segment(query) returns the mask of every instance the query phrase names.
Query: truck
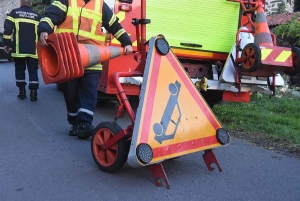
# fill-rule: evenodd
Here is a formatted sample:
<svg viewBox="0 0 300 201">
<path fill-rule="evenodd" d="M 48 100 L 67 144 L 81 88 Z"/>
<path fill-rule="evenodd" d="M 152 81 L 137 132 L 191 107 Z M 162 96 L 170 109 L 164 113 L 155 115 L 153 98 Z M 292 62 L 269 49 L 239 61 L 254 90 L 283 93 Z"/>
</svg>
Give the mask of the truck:
<svg viewBox="0 0 300 201">
<path fill-rule="evenodd" d="M 114 72 L 122 71 L 127 72 L 135 71 L 140 61 L 141 45 L 157 34 L 163 34 L 168 41 L 172 50 L 176 55 L 194 84 L 202 87 L 199 91 L 206 101 L 211 107 L 222 101 L 249 102 L 251 93 L 259 92 L 270 96 L 275 95 L 275 88 L 284 85 L 284 81 L 281 75 L 285 73 L 289 75 L 297 74 L 300 68 L 296 58 L 300 56 L 299 48 L 285 49 L 276 47 L 276 37 L 269 31 L 274 48 L 254 47 L 256 51 L 252 57 L 257 57 L 255 65 L 262 65 L 258 73 L 249 72 L 241 67 L 247 62 L 241 62 L 242 54 L 246 59 L 247 50 L 253 50 L 252 46 L 243 51 L 244 47 L 249 43 L 253 44 L 255 39 L 257 0 L 219 0 L 203 1 L 191 0 L 187 2 L 181 0 L 177 1 L 168 0 L 162 1 L 149 0 L 145 1 L 135 0 L 105 0 L 118 18 L 121 24 L 130 36 L 135 53 L 129 56 L 121 56 L 103 63 L 103 71 L 98 84 L 99 99 L 114 99 L 117 91 L 114 81 Z M 132 77 L 130 78 L 119 78 L 128 96 L 139 96 L 143 77 Z M 284 55 L 285 60 L 278 62 L 270 61 L 265 64 L 259 59 L 263 56 L 273 51 L 279 56 L 285 52 L 291 52 Z M 107 33 L 107 46 L 120 46 L 120 44 L 111 34 Z M 263 16 L 265 0 L 260 0 L 261 7 Z M 50 4 L 50 0 L 43 0 L 43 4 Z M 140 41 L 145 34 L 145 42 Z M 146 23 L 145 29 L 140 23 Z M 265 51 L 257 51 L 262 48 Z M 60 89 L 58 83 L 56 88 Z M 267 25 L 266 21 L 263 26 Z"/>
<path fill-rule="evenodd" d="M 268 95 L 275 95 L 275 86 L 284 86 L 284 81 L 281 75 L 284 70 L 274 72 L 267 76 L 257 76 L 254 74 L 240 72 L 241 64 L 236 62 L 236 59 L 242 55 L 243 48 L 249 43 L 253 43 L 255 35 L 254 33 L 255 29 L 256 11 L 254 10 L 257 0 L 244 1 L 240 0 L 219 0 L 203 1 L 191 0 L 187 2 L 183 1 L 164 0 L 164 1 L 147 0 L 144 5 L 139 0 L 117 0 L 115 1 L 107 1 L 118 18 L 120 23 L 128 33 L 133 43 L 134 50 L 138 51 L 140 37 L 137 33 L 145 31 L 146 40 L 155 35 L 162 34 L 166 37 L 173 51 L 179 59 L 192 81 L 196 84 L 206 81 L 207 85 L 207 89 L 199 91 L 210 106 L 222 101 L 249 102 L 251 93 L 258 92 Z M 135 71 L 138 63 L 138 52 L 130 57 L 136 58 L 135 60 L 126 56 L 121 56 L 105 63 L 104 64 L 102 75 L 99 81 L 99 97 L 104 97 L 105 94 L 115 95 L 116 91 L 113 80 L 113 76 L 114 72 L 123 71 Z M 133 77 L 131 78 L 120 78 L 128 95 L 138 96 L 140 87 L 143 77 Z M 142 6 L 145 6 L 146 26 L 145 30 L 141 30 L 141 26 L 133 24 L 133 19 L 142 20 Z M 117 40 L 110 36 L 107 41 L 109 45 L 117 46 L 120 45 Z M 273 44 L 276 45 L 276 37 L 271 33 Z M 260 3 L 264 5 L 264 0 Z M 300 51 L 296 50 L 297 55 Z"/>
</svg>

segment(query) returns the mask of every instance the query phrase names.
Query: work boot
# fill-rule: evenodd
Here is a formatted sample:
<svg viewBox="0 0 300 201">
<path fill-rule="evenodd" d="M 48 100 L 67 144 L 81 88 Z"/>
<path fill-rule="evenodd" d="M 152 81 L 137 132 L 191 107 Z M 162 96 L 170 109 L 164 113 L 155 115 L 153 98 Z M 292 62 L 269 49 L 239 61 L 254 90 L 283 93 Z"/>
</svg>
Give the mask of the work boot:
<svg viewBox="0 0 300 201">
<path fill-rule="evenodd" d="M 37 90 L 35 89 L 31 89 L 30 92 L 30 100 L 33 101 L 37 101 Z"/>
<path fill-rule="evenodd" d="M 69 136 L 77 136 L 77 130 L 79 126 L 79 124 L 74 124 L 74 126 L 73 124 L 69 130 Z"/>
<path fill-rule="evenodd" d="M 21 86 L 23 87 L 19 87 L 19 93 L 17 97 L 23 100 L 24 99 L 26 98 L 26 93 L 25 86 Z"/>
<path fill-rule="evenodd" d="M 78 139 L 85 139 L 89 138 L 92 134 L 94 129 L 94 126 L 91 124 L 87 122 L 80 122 L 78 128 L 76 130 L 77 135 Z"/>
</svg>

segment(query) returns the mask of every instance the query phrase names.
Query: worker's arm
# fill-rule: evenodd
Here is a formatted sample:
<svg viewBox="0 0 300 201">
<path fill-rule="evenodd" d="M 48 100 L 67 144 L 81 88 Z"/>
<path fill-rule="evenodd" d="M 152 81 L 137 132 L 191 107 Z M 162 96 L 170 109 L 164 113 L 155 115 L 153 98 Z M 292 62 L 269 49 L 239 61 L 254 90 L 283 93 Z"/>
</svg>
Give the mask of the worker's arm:
<svg viewBox="0 0 300 201">
<path fill-rule="evenodd" d="M 105 29 L 112 34 L 113 34 L 116 39 L 121 43 L 122 47 L 130 46 L 132 45 L 131 40 L 129 36 L 123 28 L 118 21 L 118 18 L 113 13 L 110 9 L 106 3 L 103 4 L 102 13 L 102 24 Z"/>
<path fill-rule="evenodd" d="M 48 34 L 53 33 L 55 25 L 56 26 L 58 26 L 62 24 L 65 20 L 67 12 L 68 4 L 68 0 L 56 0 L 47 8 L 44 15 L 41 19 L 38 26 L 38 31 L 42 45 L 46 45 L 46 40 L 48 36 Z"/>
<path fill-rule="evenodd" d="M 6 48 L 7 48 L 11 47 L 11 43 L 13 31 L 15 30 L 15 23 L 14 14 L 14 10 L 12 10 L 6 17 L 4 24 L 4 25 L 3 42 Z"/>
</svg>

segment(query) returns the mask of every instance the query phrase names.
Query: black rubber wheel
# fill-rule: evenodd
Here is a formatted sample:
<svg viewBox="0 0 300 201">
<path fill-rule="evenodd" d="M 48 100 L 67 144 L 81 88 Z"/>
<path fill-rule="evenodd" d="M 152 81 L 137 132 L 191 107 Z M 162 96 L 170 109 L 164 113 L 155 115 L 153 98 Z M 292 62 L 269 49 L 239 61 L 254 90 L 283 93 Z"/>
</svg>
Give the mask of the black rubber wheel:
<svg viewBox="0 0 300 201">
<path fill-rule="evenodd" d="M 285 71 L 285 75 L 286 74 L 290 76 L 293 76 L 298 74 L 299 72 L 300 74 L 300 49 L 296 47 L 294 47 L 291 49 L 292 53 L 292 58 L 293 66 L 293 70 L 289 71 Z"/>
<path fill-rule="evenodd" d="M 259 46 L 253 43 L 248 43 L 243 49 L 241 57 L 247 57 L 247 60 L 241 62 L 242 70 L 245 72 L 253 72 L 257 70 L 261 63 L 261 51 Z"/>
<path fill-rule="evenodd" d="M 123 138 L 114 145 L 108 149 L 104 150 L 103 147 L 104 143 L 122 131 L 122 128 L 117 124 L 113 122 L 102 122 L 95 128 L 92 136 L 91 145 L 91 149 L 93 157 L 95 162 L 101 170 L 108 173 L 112 173 L 117 171 L 123 167 L 127 160 L 128 155 L 130 146 L 130 142 L 127 138 Z"/>
</svg>

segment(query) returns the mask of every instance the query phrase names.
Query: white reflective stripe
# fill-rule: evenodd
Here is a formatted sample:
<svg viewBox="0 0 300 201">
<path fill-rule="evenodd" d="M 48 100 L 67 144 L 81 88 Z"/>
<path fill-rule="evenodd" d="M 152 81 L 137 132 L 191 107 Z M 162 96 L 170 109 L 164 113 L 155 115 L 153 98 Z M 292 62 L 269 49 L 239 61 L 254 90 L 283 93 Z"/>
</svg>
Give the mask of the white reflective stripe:
<svg viewBox="0 0 300 201">
<path fill-rule="evenodd" d="M 66 113 L 70 116 L 77 116 L 78 113 L 72 113 L 68 112 Z"/>
<path fill-rule="evenodd" d="M 16 82 L 25 82 L 25 80 L 16 80 Z"/>
<path fill-rule="evenodd" d="M 84 112 L 89 114 L 92 115 L 94 114 L 94 112 L 83 108 L 81 108 L 78 110 L 78 114 L 80 112 Z"/>
<path fill-rule="evenodd" d="M 39 84 L 38 83 L 40 82 L 38 81 L 29 81 L 29 83 Z"/>
</svg>

